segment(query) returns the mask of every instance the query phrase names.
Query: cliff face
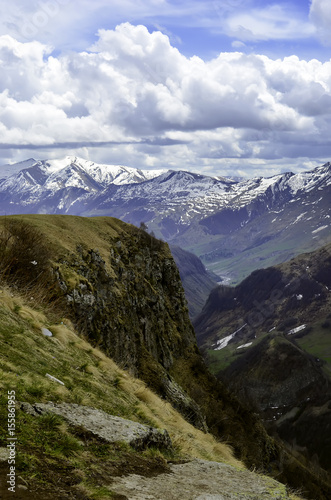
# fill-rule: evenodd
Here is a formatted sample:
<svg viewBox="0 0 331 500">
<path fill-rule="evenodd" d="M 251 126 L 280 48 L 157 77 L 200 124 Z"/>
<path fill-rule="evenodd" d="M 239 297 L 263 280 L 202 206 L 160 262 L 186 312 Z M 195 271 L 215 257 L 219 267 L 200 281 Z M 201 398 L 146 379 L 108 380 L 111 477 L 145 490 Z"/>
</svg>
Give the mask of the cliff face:
<svg viewBox="0 0 331 500">
<path fill-rule="evenodd" d="M 54 267 L 56 278 L 62 290 L 69 313 L 80 332 L 88 337 L 89 341 L 98 346 L 123 368 L 129 370 L 133 375 L 141 378 L 159 394 L 166 398 L 199 428 L 206 429 L 205 420 L 197 404 L 180 388 L 169 374 L 175 361 L 197 350 L 194 331 L 188 318 L 188 310 L 178 271 L 167 244 L 160 242 L 143 231 L 123 224 L 120 232 L 111 240 L 107 253 L 102 256 L 98 249 L 87 248 L 84 244 L 78 244 L 75 253 L 59 260 Z"/>
<path fill-rule="evenodd" d="M 173 360 L 195 344 L 194 330 L 187 318 L 187 305 L 177 269 L 166 244 L 160 244 L 158 250 L 152 247 L 157 243 L 148 234 L 136 231 L 131 239 L 124 231 L 113 243 L 110 249 L 107 262 L 102 258 L 98 250 L 86 249 L 79 245 L 73 259 L 60 261 L 56 267 L 56 274 L 66 295 L 67 302 L 80 330 L 124 367 L 134 371 L 136 375 L 141 374 L 142 359 L 149 358 L 151 362 L 158 362 L 167 370 L 172 366 Z M 68 267 L 75 278 L 74 287 L 65 275 Z"/>
</svg>

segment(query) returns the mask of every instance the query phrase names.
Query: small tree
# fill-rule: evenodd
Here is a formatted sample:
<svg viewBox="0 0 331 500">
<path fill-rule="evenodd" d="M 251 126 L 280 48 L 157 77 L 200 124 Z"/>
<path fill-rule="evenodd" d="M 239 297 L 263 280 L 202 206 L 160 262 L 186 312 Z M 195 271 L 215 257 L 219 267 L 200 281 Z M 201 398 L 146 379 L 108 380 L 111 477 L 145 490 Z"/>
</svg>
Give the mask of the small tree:
<svg viewBox="0 0 331 500">
<path fill-rule="evenodd" d="M 148 227 L 146 223 L 142 221 L 140 224 L 140 229 L 143 231 L 147 232 L 148 228 Z"/>
</svg>

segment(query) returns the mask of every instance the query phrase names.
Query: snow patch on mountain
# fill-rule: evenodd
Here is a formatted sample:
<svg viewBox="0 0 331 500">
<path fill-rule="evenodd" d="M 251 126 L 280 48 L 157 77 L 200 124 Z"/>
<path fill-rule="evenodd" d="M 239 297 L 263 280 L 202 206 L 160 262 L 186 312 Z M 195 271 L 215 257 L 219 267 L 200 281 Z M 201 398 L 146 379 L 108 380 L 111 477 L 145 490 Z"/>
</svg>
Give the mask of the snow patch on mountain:
<svg viewBox="0 0 331 500">
<path fill-rule="evenodd" d="M 321 226 L 318 228 L 312 231 L 312 234 L 315 234 L 329 227 L 328 225 L 325 225 Z"/>
</svg>

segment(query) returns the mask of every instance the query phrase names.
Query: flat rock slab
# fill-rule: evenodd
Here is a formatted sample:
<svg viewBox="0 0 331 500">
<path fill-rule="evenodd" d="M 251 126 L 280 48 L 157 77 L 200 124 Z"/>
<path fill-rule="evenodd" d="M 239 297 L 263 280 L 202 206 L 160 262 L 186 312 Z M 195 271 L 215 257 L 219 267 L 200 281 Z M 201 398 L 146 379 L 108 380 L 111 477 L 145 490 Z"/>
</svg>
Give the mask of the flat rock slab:
<svg viewBox="0 0 331 500">
<path fill-rule="evenodd" d="M 48 413 L 52 413 L 62 416 L 70 425 L 80 426 L 95 435 L 110 443 L 123 442 L 127 443 L 137 449 L 143 449 L 151 446 L 170 449 L 172 448 L 172 443 L 167 431 L 158 429 L 118 417 L 110 415 L 101 410 L 75 404 L 70 404 L 66 403 L 56 404 L 50 402 L 48 403 L 36 403 L 32 405 L 28 403 L 20 403 L 20 408 L 27 413 L 36 416 L 44 415 Z"/>
<path fill-rule="evenodd" d="M 8 448 L 4 447 L 0 447 L 0 462 L 7 462 L 9 457 L 9 452 Z"/>
<path fill-rule="evenodd" d="M 183 464 L 174 464 L 170 466 L 171 473 L 166 473 L 150 478 L 134 474 L 115 478 L 113 484 L 109 487 L 111 491 L 127 500 L 249 500 L 285 500 L 289 498 L 286 492 L 286 487 L 273 479 L 244 470 L 238 470 L 231 466 L 220 463 L 197 459 Z"/>
</svg>

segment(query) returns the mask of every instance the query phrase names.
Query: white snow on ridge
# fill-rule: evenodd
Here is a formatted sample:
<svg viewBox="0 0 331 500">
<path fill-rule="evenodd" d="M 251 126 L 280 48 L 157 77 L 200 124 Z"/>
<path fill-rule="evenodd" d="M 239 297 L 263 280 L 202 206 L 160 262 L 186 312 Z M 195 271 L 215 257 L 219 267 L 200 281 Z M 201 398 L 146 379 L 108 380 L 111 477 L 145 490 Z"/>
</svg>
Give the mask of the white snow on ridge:
<svg viewBox="0 0 331 500">
<path fill-rule="evenodd" d="M 166 170 L 141 170 L 129 167 L 118 165 L 97 164 L 91 161 L 82 159 L 74 156 L 66 156 L 65 158 L 39 161 L 33 159 L 17 164 L 0 167 L 0 178 L 2 167 L 7 174 L 2 177 L 13 175 L 22 169 L 31 167 L 35 165 L 39 167 L 44 173 L 50 176 L 51 180 L 48 188 L 55 188 L 58 182 L 62 186 L 65 178 L 69 179 L 73 174 L 75 167 L 79 170 L 85 172 L 97 182 L 103 185 L 107 185 L 111 183 L 116 185 L 138 183 L 155 178 L 168 171 Z M 77 179 L 68 184 L 71 186 L 81 187 L 81 183 Z"/>
<path fill-rule="evenodd" d="M 60 160 L 53 160 L 47 161 L 46 166 L 48 172 L 52 173 L 61 171 L 71 166 L 77 166 L 86 172 L 97 182 L 105 185 L 112 183 L 117 185 L 143 182 L 158 176 L 167 171 L 165 170 L 141 170 L 129 167 L 118 165 L 97 164 L 91 161 L 72 156 L 68 156 Z"/>
<path fill-rule="evenodd" d="M 323 225 L 325 226 L 321 226 L 315 230 L 312 231 L 312 235 L 313 234 L 317 233 L 329 227 L 328 225 Z"/>
<path fill-rule="evenodd" d="M 230 335 L 222 339 L 220 339 L 216 342 L 217 346 L 214 350 L 220 350 L 227 346 L 231 340 L 235 337 L 238 332 L 242 330 L 246 325 L 247 327 L 247 323 L 246 323 L 243 325 L 233 333 Z"/>
<path fill-rule="evenodd" d="M 38 161 L 32 158 L 31 159 L 25 160 L 21 162 L 13 164 L 8 164 L 0 166 L 0 178 L 3 179 L 15 174 L 16 174 L 22 170 L 30 167 Z"/>
<path fill-rule="evenodd" d="M 237 349 L 241 349 L 243 348 L 250 347 L 253 343 L 254 342 L 250 342 L 245 344 L 244 344 L 237 347 Z"/>
<path fill-rule="evenodd" d="M 306 325 L 304 324 L 289 331 L 288 334 L 289 335 L 297 333 L 300 331 L 304 330 L 306 327 Z"/>
<path fill-rule="evenodd" d="M 298 216 L 297 216 L 296 220 L 295 220 L 291 223 L 289 224 L 292 225 L 293 225 L 300 221 L 307 213 L 308 212 L 303 212 L 303 213 Z"/>
<path fill-rule="evenodd" d="M 217 347 L 214 349 L 215 351 L 220 350 L 226 347 L 229 343 L 235 336 L 235 333 L 232 334 L 222 339 L 217 341 Z"/>
</svg>

